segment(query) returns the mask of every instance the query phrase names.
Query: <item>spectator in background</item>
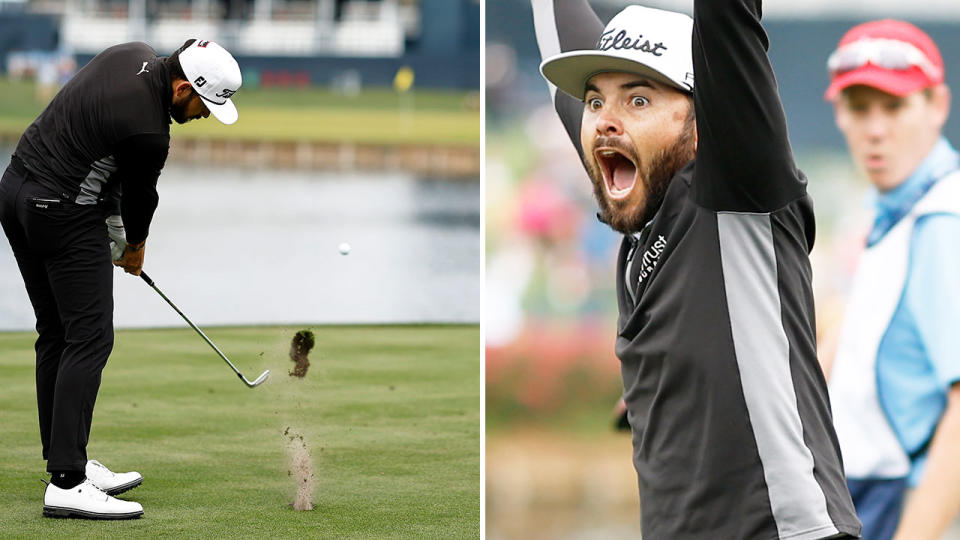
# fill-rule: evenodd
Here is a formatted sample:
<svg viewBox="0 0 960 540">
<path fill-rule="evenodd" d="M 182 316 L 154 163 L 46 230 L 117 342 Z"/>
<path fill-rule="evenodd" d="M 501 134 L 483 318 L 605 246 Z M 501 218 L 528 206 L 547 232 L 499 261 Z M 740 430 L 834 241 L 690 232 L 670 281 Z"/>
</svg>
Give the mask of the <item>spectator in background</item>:
<svg viewBox="0 0 960 540">
<path fill-rule="evenodd" d="M 876 188 L 876 215 L 858 266 L 835 358 L 825 360 L 834 417 L 849 485 L 867 540 L 919 540 L 940 538 L 960 508 L 960 270 L 960 156 L 941 133 L 950 109 L 950 92 L 944 81 L 944 64 L 937 46 L 922 30 L 902 21 L 882 20 L 856 26 L 845 35 L 827 62 L 832 80 L 825 97 L 834 104 L 837 125 L 846 138 L 853 159 Z"/>
</svg>

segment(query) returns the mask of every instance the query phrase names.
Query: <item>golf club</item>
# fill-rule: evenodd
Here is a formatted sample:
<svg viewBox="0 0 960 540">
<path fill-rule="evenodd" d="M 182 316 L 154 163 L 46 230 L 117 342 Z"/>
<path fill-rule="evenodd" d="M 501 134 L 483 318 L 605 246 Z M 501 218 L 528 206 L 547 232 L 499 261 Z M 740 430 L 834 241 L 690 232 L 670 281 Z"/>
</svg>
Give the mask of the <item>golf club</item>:
<svg viewBox="0 0 960 540">
<path fill-rule="evenodd" d="M 146 273 L 141 271 L 140 277 L 160 295 L 189 325 L 206 341 L 248 387 L 252 388 L 261 384 L 269 377 L 269 370 L 265 371 L 252 382 L 248 380 L 220 350 L 181 310 L 158 288 L 150 277 Z"/>
</svg>

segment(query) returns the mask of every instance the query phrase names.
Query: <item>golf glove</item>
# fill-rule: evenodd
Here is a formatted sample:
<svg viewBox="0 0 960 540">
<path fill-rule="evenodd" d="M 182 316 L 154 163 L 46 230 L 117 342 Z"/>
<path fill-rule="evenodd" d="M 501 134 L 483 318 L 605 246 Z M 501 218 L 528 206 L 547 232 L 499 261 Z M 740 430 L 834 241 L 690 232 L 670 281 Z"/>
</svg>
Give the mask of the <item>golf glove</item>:
<svg viewBox="0 0 960 540">
<path fill-rule="evenodd" d="M 144 255 L 145 241 L 135 244 L 126 244 L 123 252 L 120 258 L 114 261 L 114 265 L 121 267 L 128 273 L 135 275 L 140 275 L 144 259 Z"/>
<path fill-rule="evenodd" d="M 125 231 L 122 220 L 121 215 L 111 215 L 106 218 L 106 223 L 110 240 L 111 259 L 117 261 L 122 257 L 127 244 L 125 237 Z"/>
</svg>

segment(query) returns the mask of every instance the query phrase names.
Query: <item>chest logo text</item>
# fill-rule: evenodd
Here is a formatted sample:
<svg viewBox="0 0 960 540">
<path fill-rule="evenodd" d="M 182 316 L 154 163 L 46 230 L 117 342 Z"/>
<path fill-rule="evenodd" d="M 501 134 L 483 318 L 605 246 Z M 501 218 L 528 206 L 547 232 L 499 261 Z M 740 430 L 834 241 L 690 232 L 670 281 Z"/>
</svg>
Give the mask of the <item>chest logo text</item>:
<svg viewBox="0 0 960 540">
<path fill-rule="evenodd" d="M 657 265 L 660 257 L 666 248 L 666 240 L 663 235 L 659 235 L 656 240 L 643 254 L 638 262 L 640 265 L 638 280 L 638 284 L 642 284 L 645 279 L 651 274 Z"/>
</svg>

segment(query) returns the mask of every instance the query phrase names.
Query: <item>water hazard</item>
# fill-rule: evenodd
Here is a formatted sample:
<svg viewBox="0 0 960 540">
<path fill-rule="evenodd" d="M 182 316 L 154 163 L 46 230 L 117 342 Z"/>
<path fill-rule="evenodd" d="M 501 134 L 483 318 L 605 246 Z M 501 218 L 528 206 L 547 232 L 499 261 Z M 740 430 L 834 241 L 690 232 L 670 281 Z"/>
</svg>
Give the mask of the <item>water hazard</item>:
<svg viewBox="0 0 960 540">
<path fill-rule="evenodd" d="M 147 242 L 144 268 L 159 286 L 198 326 L 248 324 L 436 322 L 478 322 L 480 318 L 481 273 L 480 182 L 427 180 L 400 173 L 357 174 L 211 168 L 170 164 L 165 168 L 158 185 L 160 200 Z M 115 273 L 115 326 L 120 327 L 180 326 L 184 323 L 157 294 L 142 281 L 117 269 Z M 32 329 L 34 316 L 8 242 L 0 240 L 0 329 Z M 341 255 L 337 247 L 346 241 L 352 247 L 349 255 Z M 7 148 L 0 158 L 4 170 L 10 153 Z"/>
</svg>

